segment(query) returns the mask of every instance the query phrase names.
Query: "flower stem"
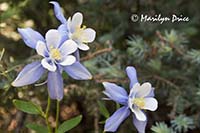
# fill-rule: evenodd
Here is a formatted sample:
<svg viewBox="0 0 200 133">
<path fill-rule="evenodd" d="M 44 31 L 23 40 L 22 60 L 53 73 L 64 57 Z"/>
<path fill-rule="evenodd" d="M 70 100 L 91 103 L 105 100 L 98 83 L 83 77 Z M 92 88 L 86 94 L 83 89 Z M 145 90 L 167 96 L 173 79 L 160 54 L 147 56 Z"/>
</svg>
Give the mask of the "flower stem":
<svg viewBox="0 0 200 133">
<path fill-rule="evenodd" d="M 58 133 L 58 128 L 59 116 L 60 102 L 61 101 L 57 100 L 56 107 L 56 124 L 55 133 Z"/>
<path fill-rule="evenodd" d="M 50 107 L 51 103 L 51 100 L 48 94 L 48 101 L 45 115 L 45 118 L 48 130 L 48 133 L 52 133 L 52 132 L 49 121 L 48 120 Z"/>
</svg>

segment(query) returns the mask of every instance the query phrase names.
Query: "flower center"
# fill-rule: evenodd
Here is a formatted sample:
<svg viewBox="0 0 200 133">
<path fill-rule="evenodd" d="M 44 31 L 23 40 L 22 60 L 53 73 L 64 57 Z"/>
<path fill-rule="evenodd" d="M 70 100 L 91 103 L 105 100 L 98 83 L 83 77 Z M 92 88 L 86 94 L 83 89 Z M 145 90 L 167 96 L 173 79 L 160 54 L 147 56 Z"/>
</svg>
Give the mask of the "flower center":
<svg viewBox="0 0 200 133">
<path fill-rule="evenodd" d="M 78 27 L 76 27 L 75 31 L 72 35 L 72 39 L 77 40 L 83 42 L 84 42 L 85 38 L 84 40 L 85 37 L 83 35 L 84 31 L 86 28 L 85 24 L 84 26 L 83 24 L 82 28 Z"/>
<path fill-rule="evenodd" d="M 145 103 L 144 98 L 134 98 L 132 102 L 132 103 L 141 109 L 145 106 Z"/>
<path fill-rule="evenodd" d="M 56 60 L 60 60 L 61 58 L 61 54 L 59 50 L 60 49 L 54 48 L 50 48 L 50 53 L 52 58 Z"/>
</svg>

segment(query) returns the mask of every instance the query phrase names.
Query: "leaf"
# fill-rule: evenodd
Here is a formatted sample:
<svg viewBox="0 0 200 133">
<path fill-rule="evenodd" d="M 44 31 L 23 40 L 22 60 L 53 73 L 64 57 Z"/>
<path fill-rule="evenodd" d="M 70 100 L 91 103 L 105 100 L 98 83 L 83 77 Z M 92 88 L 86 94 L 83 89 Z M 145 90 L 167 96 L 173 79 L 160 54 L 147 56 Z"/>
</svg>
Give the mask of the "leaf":
<svg viewBox="0 0 200 133">
<path fill-rule="evenodd" d="M 147 64 L 149 67 L 156 71 L 160 71 L 161 70 L 162 64 L 160 60 L 156 59 L 151 59 Z"/>
<path fill-rule="evenodd" d="M 99 110 L 102 115 L 106 118 L 108 118 L 110 115 L 107 109 L 103 103 L 102 102 L 98 101 Z"/>
<path fill-rule="evenodd" d="M 18 109 L 24 112 L 31 114 L 41 114 L 42 116 L 43 112 L 40 106 L 33 104 L 35 103 L 29 102 L 28 102 L 20 100 L 15 99 L 14 101 L 13 99 L 13 103 L 16 107 Z"/>
<path fill-rule="evenodd" d="M 70 130 L 75 127 L 80 123 L 82 119 L 82 115 L 80 115 L 76 117 L 66 121 L 61 124 L 58 129 L 58 133 L 64 133 Z"/>
<path fill-rule="evenodd" d="M 154 124 L 151 128 L 151 129 L 153 132 L 154 133 L 176 133 L 172 130 L 174 129 L 169 128 L 164 122 L 161 122 L 157 123 L 157 121 L 155 126 Z"/>
<path fill-rule="evenodd" d="M 10 18 L 18 13 L 20 11 L 16 8 L 11 8 L 1 14 L 1 20 L 4 21 L 9 18 Z"/>
<path fill-rule="evenodd" d="M 105 124 L 106 120 L 102 120 L 104 121 L 97 122 L 100 124 Z"/>
<path fill-rule="evenodd" d="M 31 123 L 30 123 L 26 125 L 26 127 L 35 131 L 38 133 L 48 133 L 48 129 L 45 127 L 37 124 Z"/>
<path fill-rule="evenodd" d="M 116 109 L 119 109 L 120 108 L 120 104 L 116 103 Z"/>
</svg>

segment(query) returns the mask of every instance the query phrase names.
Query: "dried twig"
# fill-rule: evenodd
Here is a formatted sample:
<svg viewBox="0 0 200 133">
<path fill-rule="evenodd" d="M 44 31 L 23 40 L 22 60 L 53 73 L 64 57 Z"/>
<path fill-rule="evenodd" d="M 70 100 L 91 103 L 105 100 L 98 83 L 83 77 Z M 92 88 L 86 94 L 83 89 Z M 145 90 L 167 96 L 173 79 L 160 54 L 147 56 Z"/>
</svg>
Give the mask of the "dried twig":
<svg viewBox="0 0 200 133">
<path fill-rule="evenodd" d="M 177 107 L 178 102 L 177 102 L 179 98 L 179 96 L 177 96 L 174 101 L 173 107 L 170 113 L 170 114 L 167 115 L 171 118 L 169 119 L 174 119 L 176 117 L 176 113 Z"/>
<path fill-rule="evenodd" d="M 95 110 L 94 119 L 94 125 L 95 133 L 99 133 L 99 124 L 98 126 L 99 122 L 99 117 L 98 113 L 99 115 L 98 111 L 98 107 L 95 107 L 94 110 Z"/>
<path fill-rule="evenodd" d="M 97 51 L 82 58 L 81 57 L 81 61 L 89 60 L 89 59 L 93 58 L 98 55 L 108 52 L 112 51 L 112 48 L 104 48 L 106 49 L 102 49 Z"/>
<path fill-rule="evenodd" d="M 163 82 L 169 85 L 170 86 L 171 86 L 176 89 L 179 90 L 180 90 L 180 87 L 175 84 L 169 80 L 164 78 L 157 75 L 149 75 L 141 77 L 141 79 L 151 79 L 152 78 Z"/>
<path fill-rule="evenodd" d="M 1 61 L 5 52 L 5 49 L 3 48 L 0 55 L 0 61 Z"/>
<path fill-rule="evenodd" d="M 116 78 L 108 79 L 102 78 L 106 75 L 102 75 L 98 74 L 100 75 L 96 75 L 92 78 L 96 81 L 95 82 L 99 83 L 106 82 L 120 83 L 118 82 L 122 83 L 126 83 L 129 82 L 128 79 L 123 79 L 125 78 L 121 79 L 123 78 Z"/>
<path fill-rule="evenodd" d="M 166 83 L 167 84 L 173 87 L 178 90 L 181 89 L 179 87 L 169 80 L 166 79 L 157 75 L 155 75 L 151 76 L 155 79 L 159 80 Z"/>
</svg>

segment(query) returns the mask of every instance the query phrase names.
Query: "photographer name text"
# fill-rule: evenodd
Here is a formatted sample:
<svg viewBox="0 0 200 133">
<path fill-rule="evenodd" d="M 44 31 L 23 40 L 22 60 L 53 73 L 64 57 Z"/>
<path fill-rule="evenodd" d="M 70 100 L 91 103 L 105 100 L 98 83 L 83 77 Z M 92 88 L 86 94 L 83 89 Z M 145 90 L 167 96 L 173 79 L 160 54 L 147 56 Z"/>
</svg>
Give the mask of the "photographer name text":
<svg viewBox="0 0 200 133">
<path fill-rule="evenodd" d="M 138 22 L 136 21 L 143 22 L 160 22 L 158 23 L 163 24 L 165 22 L 169 22 L 173 23 L 178 22 L 188 22 L 190 21 L 189 17 L 182 15 L 177 15 L 173 14 L 169 17 L 167 16 L 163 16 L 160 14 L 152 16 L 145 14 L 138 15 L 136 14 L 132 14 L 131 19 L 133 22 Z"/>
</svg>

